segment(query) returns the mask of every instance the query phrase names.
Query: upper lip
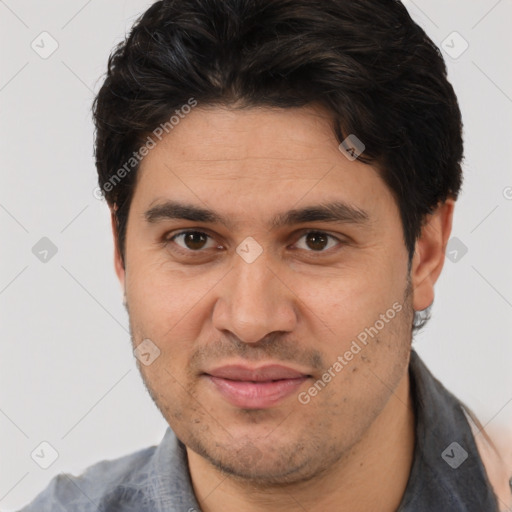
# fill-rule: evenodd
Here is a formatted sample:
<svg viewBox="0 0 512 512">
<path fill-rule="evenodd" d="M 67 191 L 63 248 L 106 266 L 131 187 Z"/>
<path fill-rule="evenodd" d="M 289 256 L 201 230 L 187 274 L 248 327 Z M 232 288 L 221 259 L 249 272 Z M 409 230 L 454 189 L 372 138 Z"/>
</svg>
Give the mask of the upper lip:
<svg viewBox="0 0 512 512">
<path fill-rule="evenodd" d="M 204 372 L 214 377 L 240 381 L 253 381 L 260 382 L 287 379 L 293 379 L 307 377 L 307 374 L 285 366 L 274 364 L 262 366 L 256 368 L 252 368 L 242 365 L 226 365 Z"/>
</svg>

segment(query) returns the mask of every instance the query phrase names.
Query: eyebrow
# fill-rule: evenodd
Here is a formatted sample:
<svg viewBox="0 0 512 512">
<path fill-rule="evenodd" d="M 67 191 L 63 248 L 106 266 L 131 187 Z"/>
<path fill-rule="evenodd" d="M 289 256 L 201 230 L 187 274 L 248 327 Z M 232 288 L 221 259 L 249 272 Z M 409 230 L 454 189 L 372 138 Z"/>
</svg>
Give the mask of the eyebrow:
<svg viewBox="0 0 512 512">
<path fill-rule="evenodd" d="M 365 211 L 341 201 L 331 202 L 294 209 L 276 215 L 269 224 L 272 229 L 296 224 L 312 222 L 322 222 L 364 224 L 369 222 L 370 218 L 369 214 Z M 181 202 L 168 200 L 152 207 L 145 212 L 144 216 L 147 222 L 154 223 L 165 220 L 178 219 L 198 222 L 222 224 L 227 228 L 233 228 L 233 222 L 212 210 Z"/>
<path fill-rule="evenodd" d="M 368 222 L 370 218 L 368 212 L 340 201 L 335 201 L 317 205 L 308 206 L 298 209 L 293 209 L 282 214 L 278 214 L 271 222 L 272 227 L 280 227 L 286 225 L 290 225 L 311 222 L 316 222 L 320 221 L 324 222 L 351 223 L 360 224 Z"/>
<path fill-rule="evenodd" d="M 181 219 L 200 222 L 227 224 L 222 217 L 211 210 L 196 206 L 175 201 L 165 201 L 165 202 L 152 207 L 145 212 L 144 216 L 149 223 L 153 223 L 164 220 L 173 219 Z"/>
</svg>

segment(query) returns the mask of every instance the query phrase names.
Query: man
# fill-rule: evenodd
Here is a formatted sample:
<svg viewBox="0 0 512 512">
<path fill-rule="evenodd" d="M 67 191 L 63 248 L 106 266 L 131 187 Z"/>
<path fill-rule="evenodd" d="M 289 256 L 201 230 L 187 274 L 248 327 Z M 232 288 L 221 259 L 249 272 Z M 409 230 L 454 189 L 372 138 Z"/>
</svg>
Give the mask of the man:
<svg viewBox="0 0 512 512">
<path fill-rule="evenodd" d="M 153 4 L 110 58 L 107 77 L 95 101 L 96 155 L 100 189 L 110 206 L 116 247 L 115 268 L 124 289 L 135 353 L 147 389 L 170 426 L 161 444 L 114 461 L 102 461 L 78 477 L 60 475 L 24 510 L 261 512 L 266 511 L 499 511 L 510 506 L 510 488 L 498 454 L 470 413 L 434 378 L 411 347 L 412 333 L 426 321 L 450 234 L 454 206 L 461 184 L 462 137 L 460 112 L 439 51 L 396 0 L 166 0 Z"/>
</svg>

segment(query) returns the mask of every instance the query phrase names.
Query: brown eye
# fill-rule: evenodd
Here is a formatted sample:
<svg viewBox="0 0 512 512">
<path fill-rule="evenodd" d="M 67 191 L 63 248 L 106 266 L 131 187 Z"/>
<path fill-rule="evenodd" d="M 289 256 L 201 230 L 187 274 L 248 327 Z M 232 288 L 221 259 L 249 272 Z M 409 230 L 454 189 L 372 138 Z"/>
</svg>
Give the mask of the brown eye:
<svg viewBox="0 0 512 512">
<path fill-rule="evenodd" d="M 326 246 L 328 242 L 328 237 L 321 233 L 308 233 L 306 236 L 307 243 L 310 248 L 314 250 L 323 250 Z"/>
<path fill-rule="evenodd" d="M 311 231 L 304 234 L 299 240 L 296 245 L 301 249 L 304 249 L 310 252 L 323 252 L 327 249 L 329 249 L 337 244 L 335 243 L 340 241 L 334 237 L 326 233 L 317 231 Z"/>
<path fill-rule="evenodd" d="M 173 236 L 170 240 L 175 242 L 179 246 L 182 248 L 191 250 L 192 251 L 198 251 L 205 248 L 210 238 L 207 234 L 197 231 L 186 231 Z"/>
</svg>

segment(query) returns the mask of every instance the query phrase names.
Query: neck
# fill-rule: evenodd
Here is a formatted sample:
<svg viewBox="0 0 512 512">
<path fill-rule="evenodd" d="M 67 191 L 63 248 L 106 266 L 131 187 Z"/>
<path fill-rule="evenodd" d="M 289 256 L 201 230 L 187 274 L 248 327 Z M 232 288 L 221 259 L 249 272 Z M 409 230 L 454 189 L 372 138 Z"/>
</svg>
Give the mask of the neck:
<svg viewBox="0 0 512 512">
<path fill-rule="evenodd" d="M 371 509 L 383 512 L 396 512 L 406 488 L 414 456 L 415 434 L 415 421 L 408 373 L 407 371 L 381 413 L 360 440 L 341 461 L 332 467 L 328 473 L 324 473 L 309 481 L 270 489 L 258 489 L 248 483 L 238 481 L 222 473 L 199 455 L 187 448 L 188 459 L 194 491 L 203 512 L 269 512 L 278 509 L 284 512 L 317 512 L 329 509 L 354 512 L 366 512 Z"/>
</svg>

